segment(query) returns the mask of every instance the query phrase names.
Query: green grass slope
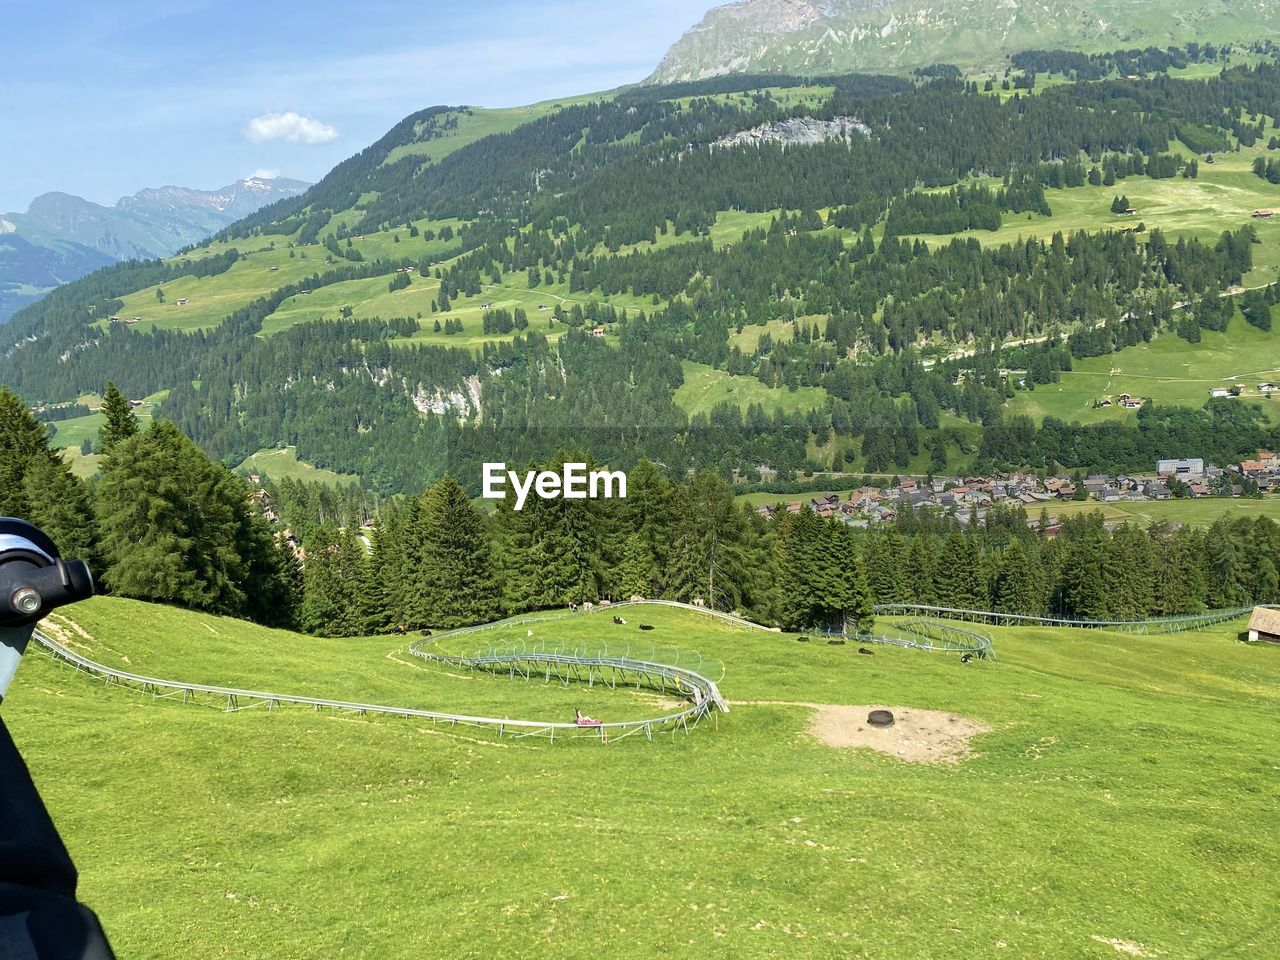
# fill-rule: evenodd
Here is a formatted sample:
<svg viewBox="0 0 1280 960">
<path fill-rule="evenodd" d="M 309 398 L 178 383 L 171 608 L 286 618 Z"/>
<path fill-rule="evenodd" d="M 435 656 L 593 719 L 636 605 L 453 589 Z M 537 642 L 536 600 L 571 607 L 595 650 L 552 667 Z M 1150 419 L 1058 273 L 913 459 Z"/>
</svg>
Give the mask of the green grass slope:
<svg viewBox="0 0 1280 960">
<path fill-rule="evenodd" d="M 168 957 L 177 941 L 191 952 L 228 957 L 697 957 L 1112 958 L 1123 948 L 1162 957 L 1266 957 L 1280 951 L 1280 908 L 1269 894 L 1280 846 L 1273 824 L 1280 751 L 1280 650 L 1238 644 L 1235 624 L 1202 634 L 1160 638 L 1044 630 L 995 630 L 1000 662 L 963 666 L 954 658 L 879 648 L 876 656 L 732 628 L 691 614 L 657 609 L 636 613 L 625 629 L 597 616 L 557 626 L 565 641 L 651 637 L 723 659 L 733 712 L 689 737 L 554 746 L 457 738 L 413 721 L 341 717 L 301 710 L 228 714 L 108 689 L 36 655 L 27 658 L 5 703 L 5 716 L 80 866 L 82 896 L 99 912 L 122 957 Z M 611 716 L 629 694 L 559 689 L 408 663 L 396 639 L 324 642 L 120 600 L 96 600 L 71 613 L 90 635 L 92 654 L 140 669 L 421 702 L 560 709 L 574 702 Z M 828 748 L 807 733 L 811 711 L 800 703 L 882 704 L 951 710 L 987 724 L 972 757 L 957 765 L 913 765 L 873 752 Z"/>
</svg>

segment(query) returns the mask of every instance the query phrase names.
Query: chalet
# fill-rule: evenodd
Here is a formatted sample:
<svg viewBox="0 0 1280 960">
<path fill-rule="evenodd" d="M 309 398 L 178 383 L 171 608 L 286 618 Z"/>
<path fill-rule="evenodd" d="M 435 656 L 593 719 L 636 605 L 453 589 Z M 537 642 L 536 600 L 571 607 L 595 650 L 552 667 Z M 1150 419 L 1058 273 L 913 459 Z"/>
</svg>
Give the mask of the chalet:
<svg viewBox="0 0 1280 960">
<path fill-rule="evenodd" d="M 130 400 L 129 404 L 131 408 L 138 408 L 144 405 L 144 400 L 138 399 L 136 400 Z"/>
<path fill-rule="evenodd" d="M 1137 214 L 1138 210 L 1132 207 L 1124 209 L 1124 216 L 1133 216 Z"/>
<path fill-rule="evenodd" d="M 1264 472 L 1264 468 L 1261 462 L 1256 460 L 1246 460 L 1239 463 L 1241 472 L 1247 474 L 1260 473 Z"/>
<path fill-rule="evenodd" d="M 918 485 L 916 479 L 908 478 L 901 481 L 900 488 L 905 491 L 913 491 L 917 489 Z"/>
<path fill-rule="evenodd" d="M 1116 487 L 1111 485 L 1106 485 L 1097 494 L 1097 499 L 1103 502 L 1110 503 L 1118 501 L 1123 498 L 1122 492 Z"/>
<path fill-rule="evenodd" d="M 135 323 L 141 322 L 142 318 L 139 316 L 134 316 L 128 319 L 123 322 L 128 325 L 137 324 Z"/>
<path fill-rule="evenodd" d="M 1071 484 L 1065 484 L 1057 490 L 1057 495 L 1060 500 L 1069 500 L 1074 498 L 1076 490 L 1075 486 Z"/>
<path fill-rule="evenodd" d="M 1273 383 L 1267 382 L 1258 385 L 1258 392 L 1266 394 L 1270 394 L 1277 391 L 1279 388 Z"/>
<path fill-rule="evenodd" d="M 790 228 L 785 231 L 785 235 L 788 237 L 796 237 L 798 234 L 798 230 L 795 228 Z"/>
<path fill-rule="evenodd" d="M 269 272 L 278 272 L 279 268 L 279 267 L 274 265 L 269 267 Z"/>
<path fill-rule="evenodd" d="M 1258 209 L 1253 212 L 1252 217 L 1259 219 L 1271 219 L 1274 215 L 1274 211 L 1270 209 Z"/>
<path fill-rule="evenodd" d="M 1084 486 L 1091 495 L 1097 496 L 1106 488 L 1110 485 L 1110 479 L 1102 475 L 1091 475 L 1085 479 Z"/>
<path fill-rule="evenodd" d="M 592 336 L 596 337 L 601 338 L 605 336 L 605 328 L 602 326 L 598 326 L 592 329 Z"/>
<path fill-rule="evenodd" d="M 180 298 L 175 302 L 179 306 L 185 306 L 189 302 L 187 298 Z"/>
<path fill-rule="evenodd" d="M 1211 491 L 1207 484 L 1200 482 L 1196 482 L 1188 485 L 1188 490 L 1192 497 L 1201 497 L 1208 496 Z"/>
<path fill-rule="evenodd" d="M 1230 389 L 1225 387 L 1215 387 L 1210 390 L 1210 396 L 1214 398 L 1224 398 L 1231 395 Z"/>
<path fill-rule="evenodd" d="M 1248 642 L 1256 642 L 1263 641 L 1275 643 L 1280 643 L 1280 610 L 1275 610 L 1263 607 L 1255 607 L 1248 628 Z"/>
<path fill-rule="evenodd" d="M 117 315 L 113 315 L 108 318 L 109 322 L 121 322 L 121 317 Z"/>
<path fill-rule="evenodd" d="M 1275 452 L 1266 450 L 1258 450 L 1257 459 L 1267 470 L 1277 469 L 1280 465 L 1280 459 Z"/>
<path fill-rule="evenodd" d="M 1140 409 L 1143 404 L 1143 400 L 1139 398 L 1129 397 L 1121 401 L 1123 406 L 1125 409 L 1134 410 Z"/>
<path fill-rule="evenodd" d="M 1103 398 L 1098 402 L 1097 406 L 1100 408 L 1108 408 L 1112 406 L 1112 401 L 1108 398 Z"/>
<path fill-rule="evenodd" d="M 1172 493 L 1170 489 L 1165 485 L 1161 483 L 1156 483 L 1147 488 L 1147 494 L 1152 500 L 1162 501 L 1171 499 Z"/>
<path fill-rule="evenodd" d="M 731 252 L 734 248 L 734 243 L 725 243 L 722 248 L 722 252 L 727 254 Z"/>
</svg>

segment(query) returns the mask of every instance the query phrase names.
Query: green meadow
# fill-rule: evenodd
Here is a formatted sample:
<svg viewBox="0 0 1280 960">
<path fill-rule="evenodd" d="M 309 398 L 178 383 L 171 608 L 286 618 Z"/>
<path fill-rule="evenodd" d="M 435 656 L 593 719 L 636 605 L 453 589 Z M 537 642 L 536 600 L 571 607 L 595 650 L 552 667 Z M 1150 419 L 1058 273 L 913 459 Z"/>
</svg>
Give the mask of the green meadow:
<svg viewBox="0 0 1280 960">
<path fill-rule="evenodd" d="M 1224 333 L 1203 330 L 1201 343 L 1193 344 L 1167 331 L 1148 343 L 1126 348 L 1114 354 L 1074 361 L 1070 372 L 1062 373 L 1060 383 L 1037 385 L 1034 390 L 1018 390 L 1007 406 L 1011 412 L 1029 415 L 1038 420 L 1050 415 L 1071 422 L 1089 423 L 1136 418 L 1137 412 L 1126 410 L 1114 402 L 1122 392 L 1162 404 L 1200 408 L 1209 398 L 1212 388 L 1242 386 L 1241 401 L 1260 405 L 1272 421 L 1280 419 L 1280 403 L 1257 389 L 1264 382 L 1280 382 L 1280 328 L 1265 333 L 1246 323 L 1238 310 Z M 1113 401 L 1112 407 L 1094 408 L 1094 404 L 1107 397 Z"/>
<path fill-rule="evenodd" d="M 534 628 L 547 643 L 677 646 L 723 662 L 731 712 L 684 735 L 551 744 L 456 735 L 422 721 L 335 715 L 303 709 L 220 711 L 106 687 L 32 652 L 5 700 L 5 717 L 81 870 L 81 897 L 99 913 L 121 957 L 169 957 L 179 941 L 187 953 L 227 957 L 678 957 L 1109 958 L 1260 958 L 1280 952 L 1280 906 L 1272 895 L 1280 837 L 1272 827 L 1280 775 L 1280 648 L 1238 643 L 1242 622 L 1176 637 L 993 628 L 999 660 L 962 665 L 957 658 L 877 646 L 875 655 L 732 627 L 684 611 L 632 608 L 623 627 L 602 614 Z M 513 717 L 563 719 L 577 706 L 609 720 L 660 707 L 643 694 L 478 675 L 406 657 L 403 638 L 325 641 L 123 600 L 97 599 L 66 612 L 84 633 L 63 628 L 86 654 L 138 672 Z M 984 726 L 958 763 L 913 763 L 866 749 L 829 747 L 810 731 L 818 704 L 943 710 Z M 483 639 L 525 638 L 523 625 Z"/>
<path fill-rule="evenodd" d="M 1267 497 L 1260 500 L 1238 500 L 1226 498 L 1206 498 L 1160 501 L 1120 501 L 1106 504 L 1092 501 L 1046 504 L 1051 516 L 1059 518 L 1100 511 L 1108 521 L 1136 523 L 1144 528 L 1156 522 L 1167 521 L 1193 526 L 1210 526 L 1220 518 L 1265 517 L 1280 522 L 1280 497 Z M 1030 516 L 1039 516 L 1038 508 L 1027 508 Z"/>
<path fill-rule="evenodd" d="M 730 375 L 724 371 L 690 361 L 681 361 L 685 380 L 675 393 L 674 402 L 692 416 L 699 413 L 709 415 L 715 406 L 722 403 L 734 403 L 744 412 L 753 404 L 760 404 L 769 414 L 779 411 L 788 412 L 820 408 L 825 404 L 827 393 L 822 387 L 801 387 L 794 390 L 768 387 L 755 377 Z"/>
<path fill-rule="evenodd" d="M 1253 220 L 1252 211 L 1262 208 L 1280 208 L 1280 188 L 1252 174 L 1251 166 L 1255 157 L 1268 154 L 1263 146 L 1215 155 L 1212 165 L 1201 159 L 1197 179 L 1176 178 L 1156 180 L 1143 176 L 1130 176 L 1111 187 L 1087 185 L 1068 189 L 1046 189 L 1045 196 L 1053 212 L 1049 217 L 1038 214 L 1006 214 L 1001 228 L 995 231 L 978 230 L 943 236 L 920 235 L 930 245 L 946 242 L 952 237 L 975 238 L 985 245 L 1000 245 L 1024 237 L 1048 238 L 1055 232 L 1118 230 L 1144 223 L 1148 231 L 1159 228 L 1170 236 L 1198 237 L 1202 242 L 1215 243 L 1222 232 L 1253 223 L 1263 244 L 1254 248 L 1255 269 L 1245 280 L 1247 287 L 1273 282 L 1280 263 L 1280 222 Z M 1116 195 L 1126 195 L 1138 213 L 1133 217 L 1110 213 L 1110 204 Z M 1188 157 L 1195 156 L 1179 143 L 1174 150 Z"/>
<path fill-rule="evenodd" d="M 298 459 L 295 447 L 289 446 L 284 448 L 262 450 L 249 456 L 236 468 L 239 473 L 246 475 L 255 474 L 265 476 L 275 481 L 290 479 L 336 486 L 358 483 L 358 478 L 318 467 Z"/>
</svg>

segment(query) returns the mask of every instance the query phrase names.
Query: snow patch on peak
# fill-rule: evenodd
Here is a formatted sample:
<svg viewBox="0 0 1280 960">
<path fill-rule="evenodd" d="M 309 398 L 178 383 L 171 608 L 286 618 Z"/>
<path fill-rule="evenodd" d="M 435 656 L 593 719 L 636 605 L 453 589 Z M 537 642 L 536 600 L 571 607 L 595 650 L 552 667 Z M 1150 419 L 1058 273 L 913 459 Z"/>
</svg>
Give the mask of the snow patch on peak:
<svg viewBox="0 0 1280 960">
<path fill-rule="evenodd" d="M 17 229 L 16 225 L 4 218 L 0 218 L 0 235 L 16 233 Z"/>
</svg>

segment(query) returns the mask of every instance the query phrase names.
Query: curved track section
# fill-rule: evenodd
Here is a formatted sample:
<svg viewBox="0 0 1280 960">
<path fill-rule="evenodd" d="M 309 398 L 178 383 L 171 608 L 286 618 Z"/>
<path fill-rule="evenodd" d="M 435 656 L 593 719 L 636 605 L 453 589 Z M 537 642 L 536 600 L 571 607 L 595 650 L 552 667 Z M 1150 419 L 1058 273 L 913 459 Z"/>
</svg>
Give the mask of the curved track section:
<svg viewBox="0 0 1280 960">
<path fill-rule="evenodd" d="M 128 672 L 92 661 L 37 629 L 32 637 L 54 659 L 110 684 L 131 688 L 157 699 L 171 699 L 219 706 L 227 712 L 263 707 L 269 710 L 288 704 L 365 715 L 388 715 L 429 720 L 435 725 L 476 728 L 508 738 L 589 739 L 607 742 L 638 733 L 650 740 L 656 732 L 687 732 L 716 711 L 729 712 L 715 681 L 691 668 L 620 656 L 516 650 L 492 651 L 477 657 L 415 654 L 450 665 L 507 673 L 513 676 L 617 687 L 647 688 L 688 702 L 681 708 L 653 718 L 586 725 L 476 716 L 170 680 Z"/>
<path fill-rule="evenodd" d="M 32 637 L 54 659 L 110 684 L 132 688 L 152 697 L 218 705 L 228 712 L 260 707 L 272 710 L 284 703 L 352 713 L 412 717 L 451 727 L 470 727 L 513 738 L 590 739 L 606 742 L 639 733 L 651 740 L 655 732 L 690 730 L 701 720 L 729 709 L 716 684 L 724 675 L 722 663 L 672 649 L 660 657 L 651 645 L 642 651 L 627 643 L 617 648 L 546 650 L 541 642 L 486 642 L 483 649 L 466 655 L 439 652 L 440 641 L 523 625 L 545 624 L 638 606 L 663 606 L 696 612 L 742 628 L 777 633 L 781 631 L 709 608 L 670 601 L 642 600 L 599 606 L 591 610 L 515 618 L 448 631 L 410 644 L 410 652 L 420 658 L 463 669 L 479 670 L 532 680 L 647 689 L 687 702 L 683 707 L 653 718 L 589 725 L 485 717 L 169 680 L 127 672 L 92 661 L 37 629 Z M 855 640 L 929 651 L 995 657 L 990 636 L 945 621 L 953 620 L 1000 625 L 1055 626 L 1148 633 L 1167 633 L 1198 629 L 1240 618 L 1254 607 L 1245 607 L 1188 616 L 1137 621 L 1085 621 L 909 604 L 876 605 L 877 615 L 907 617 L 893 632 L 857 634 Z"/>
<path fill-rule="evenodd" d="M 915 616 L 980 623 L 1001 626 L 1036 626 L 1107 630 L 1145 634 L 1174 633 L 1200 629 L 1237 619 L 1249 613 L 1257 606 L 1277 609 L 1280 605 L 1266 604 L 1219 610 L 1183 616 L 1131 621 L 1103 620 L 1080 620 L 912 604 L 882 604 L 875 607 L 876 614 L 888 616 Z"/>
</svg>

